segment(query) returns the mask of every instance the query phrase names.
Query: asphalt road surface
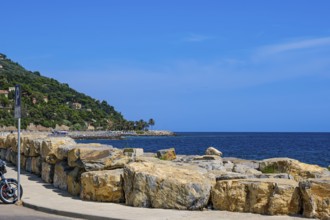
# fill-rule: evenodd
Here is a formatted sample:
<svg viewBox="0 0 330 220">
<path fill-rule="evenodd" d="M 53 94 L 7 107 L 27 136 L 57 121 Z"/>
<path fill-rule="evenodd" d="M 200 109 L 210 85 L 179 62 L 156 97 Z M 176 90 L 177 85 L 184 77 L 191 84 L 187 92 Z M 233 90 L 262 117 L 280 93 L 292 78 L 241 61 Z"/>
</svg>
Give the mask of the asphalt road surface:
<svg viewBox="0 0 330 220">
<path fill-rule="evenodd" d="M 71 220 L 75 218 L 69 218 L 62 216 L 49 214 L 20 206 L 14 205 L 6 205 L 0 202 L 0 220 Z"/>
</svg>

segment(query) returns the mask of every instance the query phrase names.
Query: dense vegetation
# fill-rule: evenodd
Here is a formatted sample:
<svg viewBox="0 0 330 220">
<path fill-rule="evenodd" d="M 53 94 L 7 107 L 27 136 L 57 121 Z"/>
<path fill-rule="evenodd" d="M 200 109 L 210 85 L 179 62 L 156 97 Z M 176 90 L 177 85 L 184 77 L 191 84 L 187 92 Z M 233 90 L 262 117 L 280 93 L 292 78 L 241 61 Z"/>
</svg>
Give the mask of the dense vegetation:
<svg viewBox="0 0 330 220">
<path fill-rule="evenodd" d="M 70 127 L 71 130 L 86 130 L 88 127 L 100 130 L 142 130 L 147 128 L 155 123 L 152 118 L 147 122 L 143 120 L 135 121 L 128 121 L 124 119 L 123 115 L 115 110 L 113 106 L 109 105 L 106 101 L 102 101 L 96 100 L 82 93 L 80 93 L 69 87 L 69 84 L 61 83 L 54 79 L 45 77 L 38 72 L 32 72 L 25 69 L 17 63 L 13 62 L 3 54 L 0 54 L 0 92 L 5 93 L 9 90 L 8 94 L 0 94 L 0 126 L 8 126 L 15 125 L 14 112 L 14 99 L 15 93 L 12 89 L 17 84 L 21 85 L 22 95 L 22 128 L 24 129 L 31 123 L 42 126 L 55 128 L 56 125 L 64 125 Z"/>
</svg>

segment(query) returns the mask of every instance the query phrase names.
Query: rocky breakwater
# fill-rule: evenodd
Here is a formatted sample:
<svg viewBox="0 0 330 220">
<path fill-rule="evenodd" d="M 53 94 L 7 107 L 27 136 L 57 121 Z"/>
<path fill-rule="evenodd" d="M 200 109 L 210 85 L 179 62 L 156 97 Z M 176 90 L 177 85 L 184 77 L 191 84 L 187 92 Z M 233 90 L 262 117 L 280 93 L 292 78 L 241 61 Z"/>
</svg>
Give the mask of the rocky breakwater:
<svg viewBox="0 0 330 220">
<path fill-rule="evenodd" d="M 105 173 L 105 178 L 109 178 L 105 170 L 121 168 L 130 161 L 131 157 L 124 155 L 123 151 L 116 149 L 111 146 L 98 144 L 78 144 L 72 139 L 68 137 L 50 137 L 46 134 L 32 133 L 34 134 L 21 134 L 21 167 L 27 171 L 35 174 L 41 177 L 46 183 L 51 183 L 56 187 L 67 191 L 73 195 L 92 200 L 103 201 L 94 196 L 85 196 L 90 193 L 88 189 L 93 188 L 97 189 L 100 185 L 96 185 L 91 181 L 86 181 L 82 178 L 82 174 L 92 175 L 93 182 L 97 176 L 103 176 L 96 173 L 87 174 L 90 172 L 97 171 Z M 15 164 L 17 163 L 18 143 L 16 134 L 9 135 L 0 137 L 0 155 L 2 159 Z M 120 199 L 114 201 L 124 201 L 124 196 Z M 118 177 L 117 171 L 114 176 Z M 84 180 L 83 185 L 82 180 Z"/>
<path fill-rule="evenodd" d="M 28 171 L 41 176 L 43 180 L 53 185 L 85 200 L 121 203 L 131 206 L 187 210 L 201 210 L 209 209 L 256 213 L 272 215 L 301 215 L 312 218 L 330 219 L 330 170 L 318 166 L 306 164 L 289 158 L 275 158 L 259 161 L 255 161 L 233 158 L 223 158 L 221 152 L 214 148 L 207 149 L 204 155 L 187 156 L 175 154 L 175 149 L 162 150 L 157 154 L 143 153 L 143 149 L 117 149 L 110 146 L 95 144 L 77 144 L 70 138 L 59 137 L 53 138 L 42 135 L 21 135 L 21 166 Z M 16 164 L 17 146 L 17 137 L 11 134 L 5 137 L 0 137 L 0 157 Z"/>
<path fill-rule="evenodd" d="M 174 136 L 175 134 L 174 132 L 161 130 L 149 130 L 147 131 L 70 131 L 68 132 L 68 136 L 74 139 L 111 139 L 115 140 L 122 139 L 126 136 Z"/>
</svg>

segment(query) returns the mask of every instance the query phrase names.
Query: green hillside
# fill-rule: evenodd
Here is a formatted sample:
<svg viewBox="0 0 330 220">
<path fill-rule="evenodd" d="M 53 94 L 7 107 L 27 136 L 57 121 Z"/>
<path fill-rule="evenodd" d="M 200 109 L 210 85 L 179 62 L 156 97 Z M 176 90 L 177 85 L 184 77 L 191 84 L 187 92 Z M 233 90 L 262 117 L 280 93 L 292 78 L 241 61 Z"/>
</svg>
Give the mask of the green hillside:
<svg viewBox="0 0 330 220">
<path fill-rule="evenodd" d="M 135 121 L 126 121 L 122 114 L 116 111 L 113 106 L 109 105 L 106 101 L 100 101 L 86 95 L 78 92 L 73 89 L 67 84 L 61 83 L 54 79 L 45 77 L 38 72 L 32 72 L 27 70 L 17 63 L 10 60 L 5 55 L 0 53 L 0 126 L 9 126 L 17 124 L 13 116 L 14 104 L 14 88 L 16 84 L 20 84 L 22 88 L 22 128 L 24 129 L 31 123 L 42 126 L 55 128 L 56 125 L 64 125 L 70 127 L 71 130 L 85 130 L 89 127 L 99 130 L 142 130 L 147 128 L 150 124 L 143 120 Z M 153 125 L 153 119 L 150 119 L 151 125 Z"/>
</svg>

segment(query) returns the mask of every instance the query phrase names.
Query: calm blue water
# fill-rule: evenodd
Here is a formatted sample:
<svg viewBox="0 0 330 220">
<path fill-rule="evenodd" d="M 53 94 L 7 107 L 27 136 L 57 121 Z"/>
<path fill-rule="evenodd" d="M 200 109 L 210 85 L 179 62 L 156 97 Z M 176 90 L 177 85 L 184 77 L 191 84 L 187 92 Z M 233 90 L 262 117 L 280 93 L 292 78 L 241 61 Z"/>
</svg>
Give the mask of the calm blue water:
<svg viewBox="0 0 330 220">
<path fill-rule="evenodd" d="M 138 148 L 143 148 L 145 152 L 155 152 L 160 149 L 174 147 L 177 154 L 196 155 L 203 155 L 206 149 L 210 146 L 214 146 L 222 152 L 224 157 L 235 157 L 247 159 L 262 159 L 276 157 L 286 157 L 293 158 L 306 163 L 315 164 L 325 167 L 330 166 L 330 133 L 245 133 L 232 132 L 234 133 L 220 132 L 216 132 L 212 133 L 208 132 L 195 132 L 191 133 L 185 132 L 179 133 L 173 137 L 128 137 L 124 140 L 76 140 L 80 143 L 99 143 L 111 145 L 117 148 L 133 147 Z"/>
</svg>

